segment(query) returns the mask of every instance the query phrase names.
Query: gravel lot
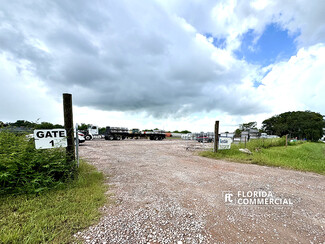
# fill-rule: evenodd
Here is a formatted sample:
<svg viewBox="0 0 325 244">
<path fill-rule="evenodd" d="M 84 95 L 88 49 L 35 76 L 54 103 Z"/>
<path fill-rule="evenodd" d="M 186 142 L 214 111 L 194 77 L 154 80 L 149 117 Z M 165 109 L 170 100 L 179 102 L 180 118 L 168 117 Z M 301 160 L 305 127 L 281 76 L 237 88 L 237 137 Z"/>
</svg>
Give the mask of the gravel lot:
<svg viewBox="0 0 325 244">
<path fill-rule="evenodd" d="M 197 156 L 197 151 L 202 147 L 199 143 L 176 140 L 153 141 L 145 140 L 99 141 L 86 141 L 80 148 L 80 156 L 108 175 L 107 182 L 110 186 L 108 196 L 111 202 L 102 208 L 103 216 L 98 224 L 76 235 L 87 243 L 242 243 L 250 242 L 259 243 L 325 243 L 325 176 L 276 168 L 228 162 L 209 159 Z M 230 191 L 235 195 L 240 191 L 272 192 L 274 196 L 283 199 L 290 199 L 294 205 L 280 206 L 276 205 L 258 206 L 254 205 L 246 206 L 237 204 L 233 205 L 225 202 L 224 191 Z"/>
</svg>

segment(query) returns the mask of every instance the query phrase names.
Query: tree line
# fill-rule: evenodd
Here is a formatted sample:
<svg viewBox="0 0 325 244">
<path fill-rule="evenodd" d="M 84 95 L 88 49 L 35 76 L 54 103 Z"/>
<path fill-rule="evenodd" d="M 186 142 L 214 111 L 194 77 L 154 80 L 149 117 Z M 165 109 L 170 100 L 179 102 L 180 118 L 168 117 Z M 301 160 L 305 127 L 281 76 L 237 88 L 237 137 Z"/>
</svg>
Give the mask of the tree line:
<svg viewBox="0 0 325 244">
<path fill-rule="evenodd" d="M 323 137 L 325 125 L 324 116 L 319 113 L 308 111 L 295 111 L 291 112 L 286 112 L 272 117 L 263 121 L 262 125 L 262 129 L 267 133 L 274 134 L 279 136 L 283 136 L 288 134 L 291 138 L 305 139 L 313 141 L 317 141 Z"/>
<path fill-rule="evenodd" d="M 64 126 L 59 124 L 53 124 L 49 122 L 42 122 L 40 123 L 36 122 L 32 122 L 25 120 L 18 120 L 15 122 L 11 122 L 5 123 L 1 121 L 0 122 L 0 128 L 5 127 L 22 127 L 28 129 L 47 129 L 64 128 Z M 84 131 L 88 129 L 88 127 L 92 125 L 91 124 L 81 123 L 82 124 L 78 125 L 78 130 Z M 186 130 L 180 131 L 177 130 L 173 131 L 167 131 L 165 132 L 174 133 L 182 133 L 184 134 L 191 133 L 190 131 Z M 105 133 L 106 127 L 99 127 L 99 134 L 103 134 Z M 160 130 L 157 128 L 153 129 L 146 129 L 142 131 L 149 131 Z"/>
<path fill-rule="evenodd" d="M 304 139 L 312 141 L 317 141 L 324 136 L 325 132 L 325 123 L 324 116 L 319 113 L 308 111 L 295 111 L 282 113 L 278 115 L 273 116 L 263 121 L 260 129 L 257 128 L 257 122 L 252 122 L 240 124 L 238 130 L 237 128 L 235 132 L 235 136 L 240 136 L 241 131 L 247 131 L 251 129 L 257 129 L 260 133 L 264 132 L 271 135 L 276 135 L 281 137 L 288 134 L 290 138 L 296 138 L 302 140 Z"/>
<path fill-rule="evenodd" d="M 257 128 L 257 122 L 251 122 L 240 124 L 238 130 L 237 128 L 235 132 L 235 136 L 240 136 L 241 131 L 247 131 L 251 129 L 257 129 L 260 133 L 264 132 L 271 135 L 276 135 L 281 137 L 287 135 L 292 138 L 304 139 L 313 141 L 317 141 L 323 137 L 324 133 L 325 123 L 324 116 L 319 113 L 308 111 L 297 111 L 287 112 L 277 115 L 271 117 L 263 121 L 260 129 Z M 64 128 L 64 126 L 59 124 L 53 124 L 49 122 L 32 122 L 25 120 L 17 120 L 16 122 L 10 123 L 5 123 L 0 120 L 0 127 L 23 127 L 29 129 L 45 129 Z M 90 124 L 81 123 L 78 128 L 78 130 L 87 130 L 89 125 Z M 187 130 L 180 131 L 176 130 L 172 133 L 182 133 L 186 134 L 191 132 Z M 104 134 L 106 127 L 102 127 L 98 129 L 100 134 Z M 150 129 L 147 129 L 143 131 L 154 131 Z M 158 128 L 153 129 L 158 131 Z"/>
<path fill-rule="evenodd" d="M 11 122 L 5 123 L 1 121 L 0 122 L 0 128 L 3 127 L 21 127 L 29 129 L 49 129 L 60 128 L 64 128 L 64 126 L 59 124 L 53 124 L 49 122 L 43 122 L 39 123 L 37 122 L 32 122 L 25 120 L 18 120 L 15 122 Z"/>
</svg>

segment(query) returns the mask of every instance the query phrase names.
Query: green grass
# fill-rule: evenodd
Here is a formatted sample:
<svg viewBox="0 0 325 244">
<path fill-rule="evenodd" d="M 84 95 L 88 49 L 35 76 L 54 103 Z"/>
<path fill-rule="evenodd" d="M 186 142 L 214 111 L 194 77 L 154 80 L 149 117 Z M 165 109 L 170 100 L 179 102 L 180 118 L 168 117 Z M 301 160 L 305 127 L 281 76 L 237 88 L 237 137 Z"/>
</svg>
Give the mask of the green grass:
<svg viewBox="0 0 325 244">
<path fill-rule="evenodd" d="M 171 140 L 181 140 L 181 137 L 167 137 L 164 139 Z"/>
<path fill-rule="evenodd" d="M 239 162 L 270 166 L 280 167 L 303 171 L 308 171 L 321 174 L 325 174 L 325 143 L 300 142 L 292 143 L 287 147 L 285 147 L 285 139 L 281 138 L 279 139 L 273 139 L 273 141 L 267 140 L 252 140 L 252 142 L 247 143 L 247 148 L 253 153 L 250 155 L 243 153 L 238 150 L 240 148 L 244 148 L 244 144 L 233 144 L 230 150 L 220 150 L 216 153 L 209 151 L 205 151 L 200 153 L 201 156 L 218 159 L 225 159 L 231 161 L 235 161 Z"/>
<path fill-rule="evenodd" d="M 77 178 L 59 189 L 43 192 L 39 195 L 33 194 L 29 194 L 14 196 L 0 196 L 0 243 L 70 243 L 74 240 L 72 235 L 79 230 L 93 224 L 100 217 L 99 207 L 103 205 L 105 201 L 106 186 L 104 184 L 104 176 L 101 172 L 96 171 L 94 167 L 81 161 Z"/>
</svg>

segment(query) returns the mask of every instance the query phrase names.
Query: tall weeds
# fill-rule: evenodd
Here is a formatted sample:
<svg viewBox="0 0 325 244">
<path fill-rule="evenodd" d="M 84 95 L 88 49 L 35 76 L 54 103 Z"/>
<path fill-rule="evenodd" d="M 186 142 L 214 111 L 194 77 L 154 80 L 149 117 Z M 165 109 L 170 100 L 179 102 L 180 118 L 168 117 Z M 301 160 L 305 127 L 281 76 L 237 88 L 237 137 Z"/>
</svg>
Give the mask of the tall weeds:
<svg viewBox="0 0 325 244">
<path fill-rule="evenodd" d="M 0 194 L 17 193 L 35 193 L 49 189 L 58 186 L 71 177 L 74 172 L 74 163 L 67 162 L 65 149 L 61 148 L 36 150 L 35 148 L 33 139 L 29 139 L 23 134 L 16 134 L 8 132 L 0 132 Z"/>
</svg>

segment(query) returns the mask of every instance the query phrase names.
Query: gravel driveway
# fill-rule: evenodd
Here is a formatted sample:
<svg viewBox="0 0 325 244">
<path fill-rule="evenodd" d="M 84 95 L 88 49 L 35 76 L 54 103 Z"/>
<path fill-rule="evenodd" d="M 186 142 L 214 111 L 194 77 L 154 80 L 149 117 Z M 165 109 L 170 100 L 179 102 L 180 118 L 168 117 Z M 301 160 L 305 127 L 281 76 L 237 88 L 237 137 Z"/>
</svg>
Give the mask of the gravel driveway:
<svg viewBox="0 0 325 244">
<path fill-rule="evenodd" d="M 112 201 L 103 208 L 103 216 L 98 224 L 76 235 L 88 243 L 234 243 L 325 243 L 325 176 L 276 168 L 228 162 L 204 158 L 197 155 L 196 151 L 202 146 L 198 143 L 178 140 L 153 141 L 147 140 L 99 141 L 86 141 L 80 148 L 80 156 L 108 175 L 107 182 L 110 186 L 108 196 Z M 239 204 L 239 198 L 238 194 L 249 194 L 254 192 L 261 193 L 265 192 L 273 194 L 273 198 L 286 199 L 293 204 L 283 205 L 247 205 Z M 226 197 L 227 193 L 233 194 L 231 199 Z"/>
</svg>

